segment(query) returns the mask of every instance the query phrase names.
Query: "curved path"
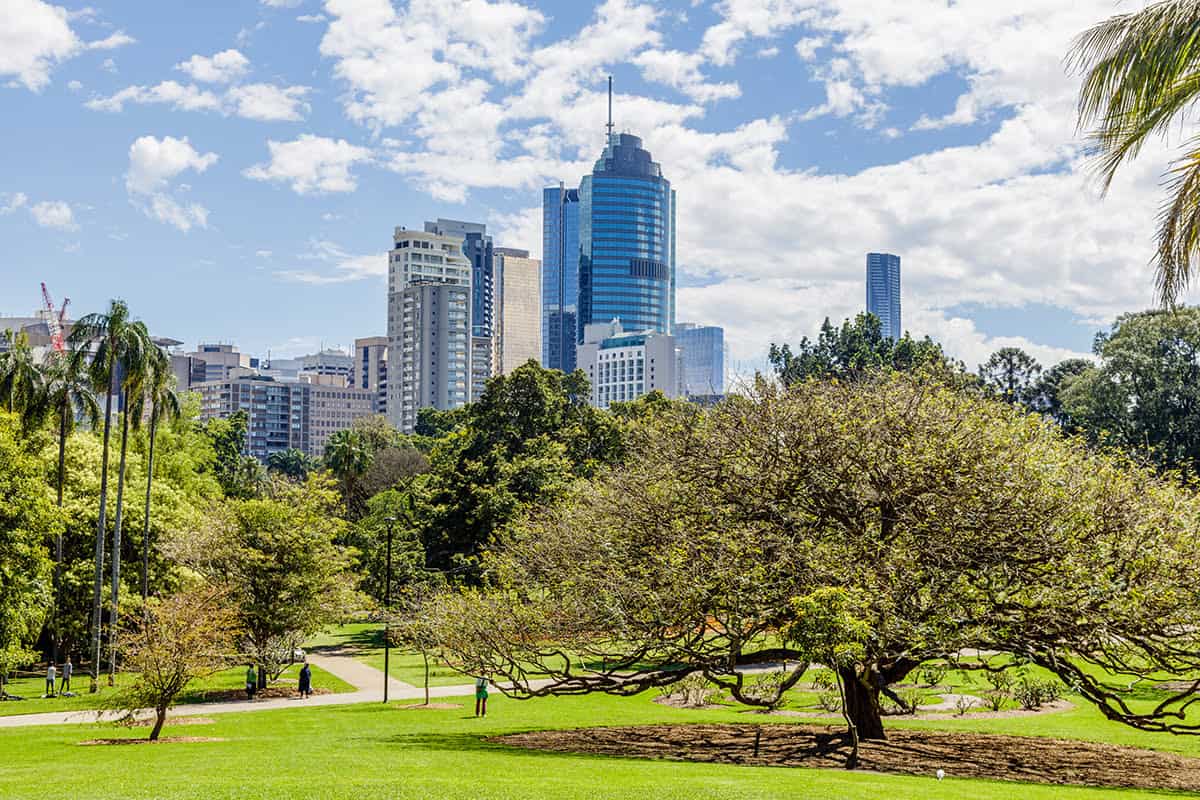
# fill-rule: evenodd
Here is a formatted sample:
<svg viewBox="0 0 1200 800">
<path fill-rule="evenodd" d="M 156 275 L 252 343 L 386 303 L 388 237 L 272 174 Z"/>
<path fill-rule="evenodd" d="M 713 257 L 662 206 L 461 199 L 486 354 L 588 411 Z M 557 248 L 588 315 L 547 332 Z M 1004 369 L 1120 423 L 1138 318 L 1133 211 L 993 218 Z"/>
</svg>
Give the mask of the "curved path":
<svg viewBox="0 0 1200 800">
<path fill-rule="evenodd" d="M 177 717 L 317 706 L 342 705 L 383 701 L 384 673 L 336 650 L 308 654 L 309 662 L 356 687 L 354 692 L 315 695 L 309 698 L 291 697 L 179 705 L 171 709 L 168 717 Z M 82 724 L 116 720 L 124 715 L 119 712 L 82 710 L 0 716 L 0 729 L 41 725 Z M 389 677 L 389 700 L 423 700 L 425 690 Z M 430 687 L 430 698 L 470 695 L 474 693 L 474 684 Z M 147 708 L 137 716 L 151 716 L 152 712 Z"/>
</svg>

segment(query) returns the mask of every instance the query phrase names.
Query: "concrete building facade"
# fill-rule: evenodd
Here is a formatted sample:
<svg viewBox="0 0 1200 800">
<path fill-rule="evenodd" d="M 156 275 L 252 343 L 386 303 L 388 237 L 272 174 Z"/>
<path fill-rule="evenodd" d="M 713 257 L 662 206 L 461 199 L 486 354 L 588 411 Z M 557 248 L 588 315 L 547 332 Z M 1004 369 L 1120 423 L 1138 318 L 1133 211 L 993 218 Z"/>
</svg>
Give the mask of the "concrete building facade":
<svg viewBox="0 0 1200 800">
<path fill-rule="evenodd" d="M 656 390 L 662 391 L 669 398 L 679 398 L 682 394 L 682 357 L 674 336 L 650 330 L 634 333 L 625 333 L 618 319 L 608 323 L 592 323 L 584 328 L 584 341 L 577 349 L 578 367 L 584 371 L 591 383 L 591 404 L 606 410 L 612 403 L 630 401 Z"/>
<path fill-rule="evenodd" d="M 201 343 L 195 351 L 186 354 L 202 364 L 195 364 L 195 377 L 203 376 L 203 382 L 222 381 L 230 377 L 233 370 L 240 369 L 246 370 L 259 368 L 259 360 L 239 351 L 235 345 L 218 343 L 209 344 Z"/>
<path fill-rule="evenodd" d="M 355 351 L 353 371 L 351 377 L 351 385 L 357 388 L 370 390 L 376 393 L 375 413 L 387 415 L 387 389 L 388 339 L 385 335 L 355 339 L 354 347 Z"/>
<path fill-rule="evenodd" d="M 539 362 L 543 354 L 542 284 L 541 261 L 529 258 L 529 251 L 507 248 L 495 248 L 495 304 L 496 314 L 493 370 L 495 374 L 508 374 L 531 359 Z"/>
<path fill-rule="evenodd" d="M 406 286 L 397 296 L 394 312 L 395 323 L 389 321 L 389 373 L 387 406 L 389 420 L 404 433 L 411 433 L 416 424 L 418 410 L 428 407 L 443 410 L 458 408 L 470 401 L 472 377 L 471 366 L 470 285 L 419 280 Z"/>
</svg>

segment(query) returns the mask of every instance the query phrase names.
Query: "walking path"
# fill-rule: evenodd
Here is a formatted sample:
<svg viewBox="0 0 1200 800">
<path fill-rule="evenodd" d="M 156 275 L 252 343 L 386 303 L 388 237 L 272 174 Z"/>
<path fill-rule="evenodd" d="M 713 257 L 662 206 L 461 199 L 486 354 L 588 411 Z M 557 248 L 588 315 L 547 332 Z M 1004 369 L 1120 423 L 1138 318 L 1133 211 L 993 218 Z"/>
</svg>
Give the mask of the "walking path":
<svg viewBox="0 0 1200 800">
<path fill-rule="evenodd" d="M 309 662 L 355 687 L 355 692 L 315 695 L 306 699 L 297 696 L 256 700 L 189 704 L 172 707 L 168 717 L 178 717 L 317 706 L 327 706 L 374 702 L 382 702 L 384 673 L 337 651 L 308 654 Z M 83 710 L 0 716 L 0 729 L 41 725 L 80 724 L 114 721 L 124 716 L 119 712 Z M 424 699 L 425 689 L 388 677 L 389 700 L 403 700 Z M 474 684 L 448 686 L 429 687 L 430 698 L 473 695 Z M 138 714 L 139 718 L 152 716 L 152 710 L 146 709 Z"/>
</svg>

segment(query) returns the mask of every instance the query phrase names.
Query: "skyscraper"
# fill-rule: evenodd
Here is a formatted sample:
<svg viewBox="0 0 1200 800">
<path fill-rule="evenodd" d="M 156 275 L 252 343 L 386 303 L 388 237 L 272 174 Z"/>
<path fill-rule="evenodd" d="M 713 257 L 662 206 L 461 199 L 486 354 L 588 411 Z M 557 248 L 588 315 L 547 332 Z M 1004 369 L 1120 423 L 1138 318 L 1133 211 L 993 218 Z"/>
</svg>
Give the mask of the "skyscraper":
<svg viewBox="0 0 1200 800">
<path fill-rule="evenodd" d="M 894 340 L 899 339 L 902 333 L 900 289 L 901 279 L 901 260 L 899 256 L 886 253 L 868 253 L 866 271 L 866 310 L 881 320 L 883 334 Z"/>
<path fill-rule="evenodd" d="M 425 221 L 424 228 L 426 232 L 451 237 L 461 237 L 464 256 L 472 263 L 472 336 L 491 337 L 494 319 L 493 303 L 494 263 L 494 250 L 492 237 L 486 234 L 486 224 L 439 218 L 434 222 Z"/>
<path fill-rule="evenodd" d="M 575 343 L 576 339 L 579 266 L 579 192 L 575 189 L 566 189 L 561 183 L 556 187 L 546 188 L 543 193 L 543 252 L 542 275 L 542 365 L 547 368 L 571 373 L 576 367 Z"/>
<path fill-rule="evenodd" d="M 579 299 L 577 341 L 582 344 L 585 326 L 619 319 L 626 330 L 671 334 L 674 326 L 675 272 L 675 192 L 638 137 L 625 133 L 611 134 L 611 121 L 608 143 L 590 175 L 583 177 L 579 192 L 580 231 Z"/>
<path fill-rule="evenodd" d="M 505 248 L 495 248 L 495 324 L 494 371 L 498 374 L 508 374 L 531 359 L 538 360 L 542 354 L 542 322 L 540 318 L 541 264 L 535 259 L 530 259 L 528 251 Z"/>
<path fill-rule="evenodd" d="M 685 395 L 697 397 L 723 395 L 725 391 L 725 345 L 723 328 L 716 326 L 702 326 L 690 323 L 677 323 L 675 330 L 675 339 L 683 354 L 684 371 L 683 386 Z"/>
</svg>

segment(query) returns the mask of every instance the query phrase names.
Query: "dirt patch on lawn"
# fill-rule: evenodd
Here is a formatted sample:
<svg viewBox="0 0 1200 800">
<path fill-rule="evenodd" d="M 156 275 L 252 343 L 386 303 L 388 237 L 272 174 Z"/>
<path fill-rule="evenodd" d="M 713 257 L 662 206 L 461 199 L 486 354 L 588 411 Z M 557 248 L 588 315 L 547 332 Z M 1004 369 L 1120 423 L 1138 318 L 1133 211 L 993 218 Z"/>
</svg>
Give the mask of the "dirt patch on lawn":
<svg viewBox="0 0 1200 800">
<path fill-rule="evenodd" d="M 1200 759 L 1142 749 L 1081 741 L 958 732 L 891 730 L 887 742 L 864 742 L 860 747 L 860 769 L 931 777 L 941 768 L 947 776 L 1033 782 L 1047 784 L 1200 791 Z M 797 766 L 844 769 L 849 750 L 844 730 L 804 725 L 697 724 L 668 726 L 611 727 L 532 732 L 493 737 L 487 741 L 518 747 L 568 753 L 766 766 Z"/>
<path fill-rule="evenodd" d="M 77 744 L 84 746 L 123 745 L 131 745 L 179 743 L 217 742 L 226 741 L 226 739 L 217 737 L 197 737 L 186 736 L 182 737 L 161 737 L 154 741 L 144 738 L 95 739 L 81 741 Z"/>
<path fill-rule="evenodd" d="M 422 703 L 418 704 L 405 704 L 395 706 L 399 709 L 406 710 L 452 710 L 462 708 L 462 704 L 455 703 L 435 702 L 427 704 Z"/>
<path fill-rule="evenodd" d="M 165 723 L 167 727 L 216 724 L 213 719 L 193 716 L 173 717 L 169 716 Z M 128 717 L 118 720 L 114 724 L 123 727 L 152 727 L 155 717 L 151 714 L 140 714 L 136 717 Z"/>
<path fill-rule="evenodd" d="M 229 689 L 227 690 L 209 690 L 190 702 L 220 702 L 243 701 L 247 699 L 245 689 Z M 255 700 L 299 697 L 299 693 L 294 687 L 280 686 L 273 686 L 258 690 L 255 695 Z M 329 688 L 317 687 L 312 690 L 313 695 L 324 695 L 333 693 Z"/>
</svg>

